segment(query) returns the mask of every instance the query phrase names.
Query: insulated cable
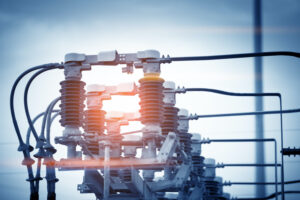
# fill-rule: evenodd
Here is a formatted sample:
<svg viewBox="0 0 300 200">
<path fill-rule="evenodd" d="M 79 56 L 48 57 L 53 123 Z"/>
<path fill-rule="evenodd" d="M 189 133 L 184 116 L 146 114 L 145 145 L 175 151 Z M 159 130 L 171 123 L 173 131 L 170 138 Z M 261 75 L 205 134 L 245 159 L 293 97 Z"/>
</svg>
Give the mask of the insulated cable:
<svg viewBox="0 0 300 200">
<path fill-rule="evenodd" d="M 36 131 L 32 122 L 32 120 L 30 116 L 28 105 L 28 92 L 31 84 L 34 79 L 39 75 L 45 72 L 53 69 L 57 69 L 61 67 L 58 65 L 54 65 L 56 66 L 53 66 L 46 68 L 40 70 L 33 75 L 32 76 L 27 83 L 24 92 L 24 107 L 27 120 L 33 134 L 37 142 L 38 142 L 39 139 Z"/>
<path fill-rule="evenodd" d="M 235 198 L 235 200 L 266 200 L 271 199 L 279 195 L 282 195 L 282 192 L 277 192 L 279 193 L 274 193 L 266 197 L 254 198 Z M 288 194 L 300 194 L 300 191 L 286 191 L 283 193 Z"/>
<path fill-rule="evenodd" d="M 54 99 L 48 106 L 45 112 L 44 112 L 42 124 L 41 129 L 40 135 L 39 137 L 43 139 L 45 141 L 46 141 L 45 136 L 45 130 L 47 119 L 48 114 L 51 106 L 54 102 L 55 105 L 60 99 L 60 97 L 58 97 Z"/>
<path fill-rule="evenodd" d="M 26 75 L 31 72 L 40 69 L 47 68 L 55 66 L 59 66 L 59 64 L 57 63 L 49 63 L 51 64 L 47 64 L 41 65 L 28 69 L 18 76 L 16 80 L 14 81 L 10 94 L 10 109 L 13 123 L 18 140 L 19 144 L 18 151 L 22 151 L 24 157 L 23 164 L 26 165 L 29 179 L 27 179 L 30 183 L 30 199 L 33 200 L 38 200 L 38 196 L 39 196 L 36 190 L 34 183 L 34 178 L 32 169 L 32 165 L 35 161 L 31 159 L 30 154 L 30 146 L 27 146 L 24 142 L 22 138 L 21 134 L 17 121 L 15 113 L 14 104 L 14 97 L 16 88 L 21 79 Z"/>
<path fill-rule="evenodd" d="M 12 87 L 10 95 L 10 109 L 13 123 L 18 139 L 20 145 L 20 149 L 18 150 L 23 150 L 24 148 L 24 142 L 22 138 L 18 124 L 16 119 L 14 107 L 14 97 L 16 88 L 21 79 L 26 75 L 31 72 L 35 70 L 46 68 L 54 66 L 58 66 L 60 64 L 56 63 L 49 63 L 51 64 L 38 65 L 40 66 L 33 67 L 25 71 L 20 75 L 18 77 L 15 81 Z"/>
<path fill-rule="evenodd" d="M 208 92 L 215 93 L 223 95 L 232 96 L 246 97 L 252 96 L 256 97 L 261 96 L 274 96 L 279 98 L 280 108 L 280 129 L 281 135 L 280 133 L 281 139 L 281 152 L 283 149 L 283 128 L 282 109 L 282 98 L 280 93 L 237 93 L 220 90 L 208 88 L 178 88 L 178 90 L 176 90 L 176 93 L 194 92 Z M 285 155 L 281 154 L 281 165 L 282 163 L 281 170 L 281 189 L 283 192 L 284 194 L 284 156 Z M 276 189 L 277 191 L 277 186 Z"/>
<path fill-rule="evenodd" d="M 60 97 L 56 99 L 54 99 L 56 100 L 51 103 L 47 114 L 48 114 L 47 119 L 47 131 L 46 129 L 47 134 L 46 136 L 47 140 L 47 144 L 51 144 L 50 139 L 50 130 L 52 122 L 51 117 L 51 115 L 55 106 L 61 98 Z M 58 116 L 59 112 L 58 114 L 55 116 Z"/>
<path fill-rule="evenodd" d="M 199 56 L 179 57 L 164 57 L 156 59 L 151 59 L 147 60 L 147 62 L 152 63 L 158 63 L 156 62 L 163 63 L 170 63 L 173 61 L 197 61 L 214 60 L 233 59 L 243 58 L 258 57 L 277 56 L 289 56 L 293 57 L 300 58 L 300 53 L 296 52 L 286 51 L 275 51 L 273 52 L 263 52 L 251 53 L 231 54 L 219 55 L 203 56 Z"/>
<path fill-rule="evenodd" d="M 29 145 L 30 143 L 30 138 L 31 130 L 29 126 L 27 130 L 26 141 L 26 145 Z M 33 124 L 35 124 L 35 122 L 43 116 L 44 116 L 45 112 L 42 112 L 38 114 L 32 121 Z M 60 111 L 58 110 L 53 110 L 53 112 L 57 113 Z"/>
</svg>

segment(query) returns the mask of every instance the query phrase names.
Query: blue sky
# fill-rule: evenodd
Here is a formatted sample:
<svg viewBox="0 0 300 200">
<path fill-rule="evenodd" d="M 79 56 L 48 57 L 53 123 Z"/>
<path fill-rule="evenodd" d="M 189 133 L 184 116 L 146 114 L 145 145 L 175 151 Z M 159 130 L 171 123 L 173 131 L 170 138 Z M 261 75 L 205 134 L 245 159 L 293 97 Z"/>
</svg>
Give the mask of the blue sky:
<svg viewBox="0 0 300 200">
<path fill-rule="evenodd" d="M 46 63 L 63 61 L 65 53 L 74 52 L 93 54 L 107 50 L 117 50 L 122 53 L 134 52 L 147 49 L 157 49 L 163 54 L 175 56 L 207 55 L 236 53 L 253 51 L 252 12 L 252 0 L 209 0 L 196 0 L 150 1 L 126 0 L 94 1 L 64 0 L 42 1 L 32 0 L 26 1 L 0 0 L 0 59 L 1 103 L 2 119 L 0 123 L 2 128 L 0 147 L 0 177 L 1 195 L 7 199 L 20 199 L 29 193 L 28 184 L 24 181 L 26 177 L 25 168 L 20 166 L 21 154 L 16 152 L 17 142 L 10 117 L 8 102 L 10 89 L 16 76 L 31 66 Z M 188 87 L 206 87 L 238 92 L 252 92 L 254 87 L 253 59 L 238 59 L 236 60 L 177 63 L 162 66 L 162 76 L 165 80 L 176 81 L 176 85 Z M 263 0 L 263 51 L 287 50 L 300 52 L 300 2 L 296 0 Z M 283 96 L 283 108 L 300 107 L 299 80 L 299 60 L 292 58 L 264 58 L 264 92 L 281 92 Z M 209 94 L 194 94 L 178 95 L 178 107 L 187 108 L 190 112 L 202 114 L 230 112 L 250 111 L 254 110 L 254 100 L 250 98 L 240 98 L 225 97 Z M 206 119 L 191 122 L 191 132 L 200 133 L 203 137 L 216 138 L 254 138 L 254 117 L 240 117 L 240 118 Z M 42 75 L 33 83 L 29 96 L 30 111 L 32 116 L 44 110 L 48 103 L 59 95 L 59 82 L 64 79 L 62 71 L 54 71 Z M 254 163 L 254 145 L 232 145 L 212 144 L 203 147 L 203 156 L 216 158 L 218 162 L 230 163 L 239 162 Z M 116 84 L 120 82 L 137 81 L 143 74 L 138 70 L 132 75 L 121 74 L 121 67 L 94 67 L 92 72 L 83 72 L 83 78 L 87 83 Z M 57 185 L 57 199 L 93 199 L 93 196 L 80 195 L 75 186 L 83 180 L 80 172 L 58 172 L 60 181 Z M 299 146 L 300 114 L 293 114 L 284 116 L 285 146 Z M 254 168 L 236 169 L 225 168 L 218 170 L 217 174 L 226 180 L 237 181 L 254 181 Z M 138 98 L 116 98 L 104 105 L 107 110 L 118 109 L 129 111 L 138 109 Z M 279 116 L 265 116 L 265 136 L 279 139 Z M 15 106 L 23 135 L 27 129 L 22 101 L 24 81 L 17 92 Z M 297 179 L 300 175 L 298 168 L 300 159 L 287 157 L 286 180 Z M 254 187 L 234 186 L 224 189 L 235 196 L 254 196 Z M 264 105 L 266 109 L 278 109 L 278 99 L 267 98 Z M 267 146 L 266 158 L 269 163 L 273 161 L 272 146 Z M 58 137 L 62 130 L 56 121 L 53 128 L 53 134 Z M 64 155 L 65 149 L 59 146 L 59 153 L 55 155 L 57 159 Z M 267 169 L 268 182 L 273 180 L 273 170 Z M 41 185 L 41 196 L 45 198 L 46 184 Z M 297 189 L 297 185 L 286 187 L 291 190 Z M 272 194 L 273 188 L 269 187 L 267 192 Z M 133 125 L 127 128 L 136 129 Z M 127 107 L 122 106 L 126 103 Z"/>
</svg>

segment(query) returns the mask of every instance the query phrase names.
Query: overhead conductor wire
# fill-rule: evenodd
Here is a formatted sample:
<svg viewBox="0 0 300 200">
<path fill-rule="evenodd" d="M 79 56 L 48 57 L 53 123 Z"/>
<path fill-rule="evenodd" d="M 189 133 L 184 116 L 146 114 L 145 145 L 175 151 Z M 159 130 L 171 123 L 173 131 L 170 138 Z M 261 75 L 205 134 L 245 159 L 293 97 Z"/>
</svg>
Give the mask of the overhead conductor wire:
<svg viewBox="0 0 300 200">
<path fill-rule="evenodd" d="M 280 121 L 281 141 L 281 151 L 283 148 L 283 130 L 282 111 L 282 98 L 280 93 L 237 93 L 220 90 L 207 88 L 184 88 L 180 89 L 180 88 L 175 92 L 179 93 L 192 92 L 208 92 L 215 93 L 223 95 L 231 96 L 248 97 L 250 96 L 254 97 L 261 96 L 265 97 L 270 96 L 274 96 L 279 98 L 280 108 Z M 282 153 L 281 155 L 281 188 L 284 193 L 284 157 Z M 276 170 L 276 179 L 277 177 L 277 168 Z M 277 185 L 276 186 L 276 191 L 275 191 L 277 194 Z"/>
</svg>

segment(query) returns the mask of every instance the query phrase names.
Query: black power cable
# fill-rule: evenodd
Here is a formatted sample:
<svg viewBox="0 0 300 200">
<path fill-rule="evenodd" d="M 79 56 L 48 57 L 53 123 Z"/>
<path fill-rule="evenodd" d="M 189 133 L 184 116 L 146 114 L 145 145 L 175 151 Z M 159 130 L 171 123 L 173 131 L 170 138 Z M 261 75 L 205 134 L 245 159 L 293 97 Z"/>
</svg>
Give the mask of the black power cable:
<svg viewBox="0 0 300 200">
<path fill-rule="evenodd" d="M 208 92 L 220 94 L 222 95 L 233 96 L 247 97 L 251 96 L 255 97 L 260 96 L 274 96 L 279 98 L 280 108 L 280 119 L 281 145 L 281 152 L 283 149 L 283 128 L 282 109 L 282 98 L 280 93 L 237 93 L 220 90 L 208 88 L 184 88 L 180 89 L 179 87 L 178 91 L 175 92 L 180 93 L 184 93 L 189 91 L 194 92 Z M 283 192 L 284 194 L 284 156 L 285 155 L 281 154 L 281 165 L 282 163 L 281 170 L 281 189 Z"/>
<path fill-rule="evenodd" d="M 244 58 L 257 57 L 276 56 L 289 56 L 293 57 L 300 58 L 300 53 L 296 52 L 286 51 L 275 51 L 273 52 L 265 52 L 249 53 L 233 54 L 219 55 L 203 56 L 199 56 L 179 57 L 165 57 L 157 59 L 150 59 L 146 61 L 149 62 L 170 63 L 173 61 L 197 61 L 214 60 L 233 59 Z"/>
<path fill-rule="evenodd" d="M 61 68 L 61 66 L 59 65 L 54 65 L 56 66 L 51 66 L 40 70 L 33 75 L 32 76 L 27 83 L 24 92 L 24 107 L 27 120 L 30 128 L 36 140 L 37 144 L 40 142 L 36 131 L 33 124 L 32 120 L 30 116 L 28 105 L 28 92 L 31 84 L 34 79 L 39 75 L 45 72 L 50 70 L 55 69 Z M 39 190 L 39 182 L 43 179 L 40 177 L 41 167 L 41 162 L 42 158 L 40 154 L 36 157 L 38 158 L 37 169 L 35 179 L 35 192 L 38 196 Z M 44 149 L 40 149 L 41 153 L 43 150 Z M 41 145 L 39 148 L 43 148 Z"/>
<path fill-rule="evenodd" d="M 22 138 L 18 124 L 16 119 L 14 107 L 14 97 L 16 88 L 21 79 L 26 75 L 31 72 L 36 70 L 46 68 L 55 66 L 60 65 L 57 63 L 49 63 L 51 64 L 46 64 L 34 67 L 31 68 L 25 71 L 20 75 L 18 77 L 15 81 L 12 87 L 10 95 L 10 108 L 12 119 L 16 134 L 17 134 L 18 140 L 20 145 L 19 148 L 20 151 L 24 150 L 26 147 Z"/>
<path fill-rule="evenodd" d="M 294 180 L 290 181 L 287 181 L 283 184 L 291 184 L 300 183 L 300 180 Z"/>
<path fill-rule="evenodd" d="M 28 105 L 28 92 L 31 84 L 34 79 L 39 75 L 45 72 L 53 69 L 57 69 L 61 67 L 58 65 L 54 66 L 53 66 L 43 69 L 40 70 L 33 75 L 32 76 L 27 83 L 24 92 L 24 107 L 27 120 L 30 128 L 37 142 L 39 141 L 38 135 L 34 127 L 32 120 L 30 116 Z"/>
<path fill-rule="evenodd" d="M 60 112 L 55 113 L 53 116 L 51 116 L 50 122 L 48 122 L 47 121 L 47 143 L 51 144 L 50 143 L 50 138 L 51 126 L 56 117 L 58 117 L 60 114 Z M 52 111 L 53 113 L 53 110 Z M 49 123 L 49 126 L 48 124 Z"/>
<path fill-rule="evenodd" d="M 50 200 L 56 200 L 55 185 L 58 180 L 56 177 L 55 167 L 53 165 L 53 160 L 54 162 L 53 155 L 56 151 L 56 149 L 51 145 L 50 140 L 50 131 L 52 120 L 53 119 L 61 113 L 56 113 L 55 116 L 51 117 L 52 115 L 53 110 L 56 104 L 60 99 L 60 97 L 58 97 L 48 106 L 47 111 L 44 116 L 44 121 L 47 117 L 47 140 L 45 147 L 47 155 L 46 159 L 45 157 L 46 169 L 47 191 L 48 191 L 47 199 Z"/>
<path fill-rule="evenodd" d="M 41 158 L 38 158 L 37 168 L 36 175 L 34 179 L 36 181 L 35 190 L 35 191 L 39 191 L 39 181 L 42 180 L 41 175 L 40 177 L 41 162 Z M 26 140 L 26 144 L 28 145 L 30 144 L 29 140 L 30 141 L 31 128 L 29 127 L 28 127 Z M 45 112 L 41 112 L 43 113 L 38 114 L 32 121 L 33 125 L 40 117 L 44 116 Z M 53 110 L 51 111 L 56 113 L 52 118 L 51 123 L 53 119 L 54 120 L 55 117 L 59 115 L 59 110 Z"/>
<path fill-rule="evenodd" d="M 282 195 L 282 192 L 276 192 L 278 193 L 274 193 L 266 197 L 254 198 L 236 198 L 236 200 L 266 200 L 274 198 L 279 195 Z M 288 194 L 300 194 L 300 191 L 286 191 L 283 193 Z"/>
<path fill-rule="evenodd" d="M 276 185 L 276 182 L 237 182 L 225 181 L 223 184 L 223 186 L 241 185 Z M 300 183 L 300 180 L 293 180 L 289 181 L 285 181 L 284 184 L 286 185 L 291 184 L 295 184 Z"/>
<path fill-rule="evenodd" d="M 247 97 L 252 96 L 272 96 L 281 97 L 281 94 L 279 93 L 239 93 L 231 92 L 220 90 L 208 88 L 184 88 L 180 89 L 180 87 L 176 93 L 177 93 L 194 92 L 192 91 L 199 92 L 208 92 L 220 94 L 230 96 L 243 96 Z"/>
<path fill-rule="evenodd" d="M 46 133 L 47 131 L 46 137 L 47 139 L 46 140 L 48 145 L 52 144 L 51 143 L 50 140 L 50 136 L 51 120 L 51 115 L 55 106 L 61 99 L 59 96 L 58 98 L 57 98 L 52 102 L 48 108 L 49 109 L 48 111 L 48 115 L 44 116 L 45 117 L 46 117 L 47 122 L 47 126 Z"/>
<path fill-rule="evenodd" d="M 282 115 L 283 114 L 296 113 L 300 112 L 300 108 L 296 108 L 296 109 L 281 110 L 269 111 L 254 112 L 250 112 L 232 113 L 225 113 L 217 114 L 201 115 L 193 116 L 196 118 L 194 119 L 205 118 L 224 117 L 241 116 L 259 115 L 272 114 L 278 114 Z M 284 156 L 283 152 L 282 154 L 282 158 Z M 287 193 L 285 190 L 285 194 Z M 252 199 L 250 200 L 254 200 L 256 199 Z M 282 167 L 281 170 L 283 169 Z M 282 120 L 281 121 L 282 123 Z M 281 130 L 282 132 L 282 129 Z"/>
<path fill-rule="evenodd" d="M 206 60 L 212 60 L 229 59 L 246 58 L 253 57 L 257 57 L 276 56 L 290 56 L 300 58 L 300 53 L 296 52 L 284 51 L 278 51 L 274 52 L 265 52 L 249 53 L 235 54 L 221 55 L 205 56 L 201 56 L 183 57 L 175 57 L 169 58 L 173 61 L 187 61 Z"/>
<path fill-rule="evenodd" d="M 203 118 L 208 118 L 225 117 L 243 116 L 259 115 L 272 114 L 283 114 L 298 113 L 300 112 L 300 108 L 296 108 L 294 109 L 290 109 L 279 111 L 281 110 L 268 111 L 250 112 L 231 113 L 226 113 L 214 114 L 200 115 L 192 116 L 196 119 Z"/>
<path fill-rule="evenodd" d="M 292 155 L 297 156 L 295 155 L 300 155 L 300 148 L 298 148 L 294 147 L 294 148 L 289 147 L 287 148 L 282 149 L 282 152 L 280 152 L 284 155 L 291 156 Z"/>
<path fill-rule="evenodd" d="M 44 141 L 46 141 L 45 134 L 45 129 L 47 121 L 47 117 L 52 104 L 55 103 L 55 104 L 59 101 L 60 97 L 58 97 L 53 100 L 51 102 L 48 106 L 45 112 L 44 113 L 42 122 L 41 131 L 39 138 L 40 138 Z"/>
<path fill-rule="evenodd" d="M 38 198 L 38 192 L 37 194 L 34 184 L 35 177 L 34 179 L 32 168 L 32 165 L 35 161 L 31 159 L 30 154 L 30 146 L 27 146 L 24 142 L 22 138 L 18 124 L 16 118 L 14 107 L 14 97 L 16 88 L 21 79 L 26 75 L 31 72 L 40 69 L 47 68 L 60 65 L 57 63 L 49 63 L 51 64 L 38 65 L 40 66 L 33 67 L 25 71 L 21 74 L 18 76 L 13 85 L 10 94 L 10 109 L 13 123 L 17 136 L 19 143 L 18 151 L 22 151 L 24 157 L 23 164 L 26 165 L 29 179 L 27 179 L 30 183 L 30 199 L 33 200 L 37 200 Z"/>
<path fill-rule="evenodd" d="M 30 143 L 30 139 L 31 129 L 29 126 L 27 130 L 26 140 L 26 144 L 29 145 Z M 39 119 L 43 116 L 44 116 L 45 112 L 42 112 L 38 114 L 32 121 L 33 124 Z M 53 110 L 53 112 L 57 113 L 61 110 Z"/>
<path fill-rule="evenodd" d="M 38 139 L 38 143 L 37 146 L 39 149 L 39 153 L 38 153 L 34 155 L 38 157 L 38 161 L 36 171 L 36 176 L 34 180 L 36 181 L 35 190 L 38 195 L 39 187 L 39 182 L 41 179 L 40 175 L 41 167 L 41 159 L 46 157 L 47 158 L 43 161 L 47 161 L 46 162 L 50 159 L 47 154 L 44 150 L 44 143 L 45 141 L 44 132 L 46 121 L 46 119 L 49 113 L 50 115 L 52 114 L 48 112 L 59 112 L 59 110 L 55 110 L 51 109 L 51 111 L 49 111 L 52 104 L 55 102 L 54 105 L 59 99 L 59 97 L 58 97 L 50 103 L 45 112 L 40 113 L 40 114 L 33 119 L 32 124 L 39 118 L 43 116 L 43 120 L 42 124 L 41 133 Z M 27 133 L 26 143 L 29 143 L 30 134 L 32 130 L 30 126 L 29 127 Z M 48 166 L 46 166 L 46 169 L 48 169 Z M 48 182 L 48 181 L 49 177 L 47 180 L 47 184 Z M 43 70 L 40 70 L 38 73 Z"/>
</svg>

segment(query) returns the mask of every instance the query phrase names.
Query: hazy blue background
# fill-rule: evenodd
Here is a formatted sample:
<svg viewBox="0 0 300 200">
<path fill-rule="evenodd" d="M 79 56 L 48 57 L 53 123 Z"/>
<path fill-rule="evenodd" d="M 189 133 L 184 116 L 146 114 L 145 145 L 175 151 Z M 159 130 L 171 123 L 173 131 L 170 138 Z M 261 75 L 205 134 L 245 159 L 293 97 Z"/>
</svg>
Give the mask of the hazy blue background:
<svg viewBox="0 0 300 200">
<path fill-rule="evenodd" d="M 2 128 L 0 146 L 0 189 L 1 199 L 25 199 L 29 194 L 29 185 L 25 180 L 27 175 L 24 167 L 20 165 L 23 156 L 16 151 L 18 145 L 9 113 L 9 91 L 18 74 L 32 66 L 45 63 L 63 61 L 65 53 L 74 52 L 94 54 L 100 51 L 117 49 L 121 53 L 135 52 L 139 50 L 156 49 L 162 53 L 177 56 L 203 55 L 236 53 L 253 51 L 253 15 L 253 0 L 196 0 L 166 1 L 154 0 L 142 1 L 134 0 L 86 1 L 72 0 L 32 1 L 0 0 L 0 41 L 1 119 L 0 124 Z M 177 85 L 188 87 L 207 87 L 239 92 L 254 92 L 253 59 L 238 59 L 236 60 L 176 63 L 162 66 L 162 78 L 175 81 Z M 263 50 L 268 51 L 283 50 L 300 52 L 300 2 L 296 0 L 263 0 Z M 282 92 L 284 109 L 300 107 L 300 61 L 293 58 L 278 57 L 264 59 L 264 92 Z M 225 97 L 211 94 L 194 93 L 178 96 L 178 107 L 187 108 L 191 112 L 201 114 L 250 111 L 254 110 L 254 100 L 250 98 L 241 98 Z M 203 119 L 191 122 L 191 132 L 201 133 L 203 137 L 216 138 L 254 138 L 254 117 L 235 117 L 233 118 Z M 32 116 L 44 110 L 49 102 L 59 95 L 59 82 L 64 79 L 62 71 L 52 71 L 41 76 L 33 83 L 29 96 L 30 109 Z M 212 144 L 203 146 L 203 156 L 215 158 L 218 162 L 231 163 L 243 162 L 248 163 L 254 162 L 254 144 Z M 137 81 L 143 74 L 138 70 L 132 75 L 121 74 L 121 67 L 94 67 L 92 72 L 83 72 L 84 80 L 88 83 L 113 84 L 130 81 Z M 75 186 L 82 181 L 82 172 L 58 172 L 57 199 L 91 200 L 95 198 L 91 195 L 80 195 Z M 300 114 L 284 115 L 285 146 L 299 146 Z M 226 168 L 217 170 L 217 174 L 228 181 L 254 181 L 254 168 Z M 116 110 L 133 111 L 138 109 L 138 97 L 114 99 L 105 105 L 106 110 Z M 15 101 L 17 115 L 23 136 L 27 127 L 22 102 L 24 81 L 18 89 Z M 265 116 L 265 136 L 279 139 L 279 116 Z M 300 179 L 299 157 L 286 158 L 286 180 Z M 231 186 L 223 189 L 237 197 L 252 197 L 254 193 L 254 186 Z M 265 98 L 265 109 L 278 109 L 278 100 L 273 98 Z M 273 145 L 266 145 L 267 149 L 266 156 L 267 162 L 273 162 Z M 53 134 L 60 136 L 62 130 L 56 121 L 53 128 Z M 44 180 L 40 191 L 41 199 L 46 199 L 46 185 Z M 267 170 L 267 181 L 274 181 L 272 168 Z M 59 153 L 55 155 L 57 159 L 65 155 L 65 149 L 60 146 Z M 286 186 L 287 191 L 299 189 L 299 184 Z M 274 193 L 273 187 L 269 186 L 268 194 Z M 140 125 L 136 124 L 128 128 L 133 130 Z M 288 195 L 289 199 L 295 199 L 296 196 Z"/>
</svg>

